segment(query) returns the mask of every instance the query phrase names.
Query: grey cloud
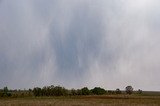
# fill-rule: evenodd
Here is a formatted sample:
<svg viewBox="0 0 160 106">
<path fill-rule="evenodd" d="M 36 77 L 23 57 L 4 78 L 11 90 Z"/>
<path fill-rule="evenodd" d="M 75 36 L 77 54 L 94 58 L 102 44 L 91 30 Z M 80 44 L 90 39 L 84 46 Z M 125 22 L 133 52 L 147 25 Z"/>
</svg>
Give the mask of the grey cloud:
<svg viewBox="0 0 160 106">
<path fill-rule="evenodd" d="M 160 53 L 159 46 L 160 37 L 159 36 L 159 11 L 158 0 L 141 0 L 141 2 L 136 0 L 132 2 L 127 0 L 74 0 L 33 0 L 22 0 L 6 1 L 2 0 L 0 6 L 0 74 L 0 88 L 7 85 L 12 88 L 25 88 L 37 86 L 42 86 L 50 84 L 59 84 L 68 87 L 78 87 L 87 86 L 91 87 L 96 86 L 102 86 L 106 88 L 113 89 L 118 87 L 122 89 L 127 85 L 133 85 L 136 89 L 140 88 L 146 90 L 159 90 L 158 75 L 160 68 L 158 64 L 160 60 L 159 53 Z M 147 3 L 144 6 L 142 2 Z"/>
</svg>

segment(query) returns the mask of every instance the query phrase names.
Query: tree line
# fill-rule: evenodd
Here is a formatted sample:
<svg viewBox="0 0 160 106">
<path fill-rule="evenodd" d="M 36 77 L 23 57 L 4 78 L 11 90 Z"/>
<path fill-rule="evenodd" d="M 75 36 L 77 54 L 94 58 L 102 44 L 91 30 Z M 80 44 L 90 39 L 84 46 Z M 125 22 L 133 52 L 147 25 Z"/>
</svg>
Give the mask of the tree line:
<svg viewBox="0 0 160 106">
<path fill-rule="evenodd" d="M 65 87 L 50 85 L 52 86 L 45 86 L 41 88 L 40 87 L 36 87 L 32 89 L 24 90 L 9 90 L 8 87 L 4 87 L 3 89 L 0 89 L 0 97 L 24 97 L 37 96 L 35 97 L 42 96 L 70 96 L 87 95 L 98 95 L 115 94 L 132 94 L 133 92 L 133 87 L 131 86 L 127 86 L 125 89 L 125 91 L 121 91 L 118 87 L 116 90 L 106 90 L 103 88 L 99 87 L 95 87 L 92 89 L 90 89 L 86 87 L 84 87 L 80 89 L 69 89 L 63 88 Z M 139 89 L 137 92 L 139 94 L 143 93 L 141 92 L 143 91 Z"/>
<path fill-rule="evenodd" d="M 33 94 L 36 96 L 66 96 L 71 95 L 69 96 L 80 95 L 101 95 L 106 94 L 106 90 L 102 88 L 98 87 L 96 87 L 90 90 L 86 87 L 84 87 L 80 89 L 73 89 L 69 90 L 63 87 L 59 86 L 55 86 L 51 85 L 52 86 L 46 86 L 42 88 L 37 87 L 33 89 Z"/>
</svg>

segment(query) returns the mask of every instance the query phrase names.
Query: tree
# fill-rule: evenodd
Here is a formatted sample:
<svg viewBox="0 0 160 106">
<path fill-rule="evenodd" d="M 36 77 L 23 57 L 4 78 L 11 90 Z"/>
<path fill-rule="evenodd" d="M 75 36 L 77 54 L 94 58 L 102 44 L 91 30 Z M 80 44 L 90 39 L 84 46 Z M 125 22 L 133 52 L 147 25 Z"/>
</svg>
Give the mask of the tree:
<svg viewBox="0 0 160 106">
<path fill-rule="evenodd" d="M 54 96 L 62 96 L 67 95 L 67 90 L 63 87 L 58 86 L 54 87 L 53 93 L 54 91 Z"/>
<path fill-rule="evenodd" d="M 82 90 L 81 89 L 77 89 L 77 95 L 82 95 Z"/>
<path fill-rule="evenodd" d="M 0 94 L 1 97 L 8 97 L 12 96 L 11 92 L 9 91 L 7 85 L 6 88 L 5 86 Z"/>
<path fill-rule="evenodd" d="M 41 88 L 37 87 L 33 89 L 33 94 L 36 96 L 41 96 L 42 92 Z"/>
<path fill-rule="evenodd" d="M 130 95 L 133 93 L 133 87 L 131 86 L 127 86 L 126 89 L 126 93 Z"/>
<path fill-rule="evenodd" d="M 102 88 L 98 87 L 96 87 L 90 91 L 92 92 L 92 93 L 96 95 L 101 95 L 106 93 L 106 90 Z"/>
<path fill-rule="evenodd" d="M 75 89 L 71 89 L 71 95 L 77 95 L 77 93 Z"/>
<path fill-rule="evenodd" d="M 115 92 L 117 93 L 115 94 L 121 94 L 122 93 L 120 89 L 118 87 Z"/>
<path fill-rule="evenodd" d="M 81 89 L 82 93 L 82 95 L 89 95 L 90 94 L 90 90 L 86 87 L 85 87 Z"/>
<path fill-rule="evenodd" d="M 142 94 L 142 90 L 140 89 L 138 89 L 138 94 Z"/>
<path fill-rule="evenodd" d="M 3 88 L 4 93 L 8 93 L 8 91 L 9 91 L 7 86 Z"/>
</svg>

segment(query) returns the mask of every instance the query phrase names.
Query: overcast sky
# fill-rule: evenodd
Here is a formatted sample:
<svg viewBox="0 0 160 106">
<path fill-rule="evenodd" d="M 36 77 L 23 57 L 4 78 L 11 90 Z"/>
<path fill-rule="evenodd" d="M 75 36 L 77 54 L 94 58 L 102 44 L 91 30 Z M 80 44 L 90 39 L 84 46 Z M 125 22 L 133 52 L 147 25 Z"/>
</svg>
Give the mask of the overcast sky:
<svg viewBox="0 0 160 106">
<path fill-rule="evenodd" d="M 0 0 L 0 88 L 7 86 L 14 89 L 17 88 L 32 88 L 35 86 L 41 87 L 47 85 L 60 85 L 69 88 L 80 88 L 86 86 L 90 88 L 97 86 L 103 87 L 106 89 L 114 89 L 118 88 L 123 89 L 128 85 L 132 85 L 134 89 L 151 90 L 160 90 L 160 0 Z"/>
</svg>

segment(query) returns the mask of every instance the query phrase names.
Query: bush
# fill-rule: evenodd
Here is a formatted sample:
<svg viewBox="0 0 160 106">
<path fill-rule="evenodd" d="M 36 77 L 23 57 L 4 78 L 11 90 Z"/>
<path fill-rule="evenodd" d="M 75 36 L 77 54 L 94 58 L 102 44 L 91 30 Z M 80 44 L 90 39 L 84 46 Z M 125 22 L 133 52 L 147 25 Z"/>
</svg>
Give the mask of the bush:
<svg viewBox="0 0 160 106">
<path fill-rule="evenodd" d="M 115 92 L 117 93 L 115 94 L 121 94 L 122 93 L 120 89 L 118 87 Z"/>
</svg>

